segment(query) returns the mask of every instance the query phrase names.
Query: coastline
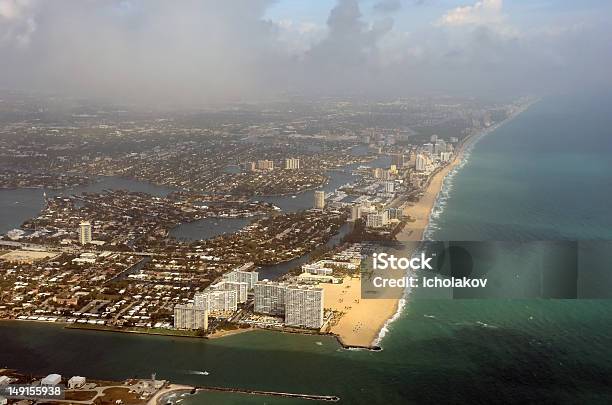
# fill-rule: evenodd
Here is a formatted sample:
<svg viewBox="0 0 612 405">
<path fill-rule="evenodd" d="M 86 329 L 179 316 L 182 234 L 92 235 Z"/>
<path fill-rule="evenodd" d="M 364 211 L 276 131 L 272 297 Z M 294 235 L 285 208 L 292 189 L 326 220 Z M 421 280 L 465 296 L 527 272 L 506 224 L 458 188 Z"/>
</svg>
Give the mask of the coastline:
<svg viewBox="0 0 612 405">
<path fill-rule="evenodd" d="M 324 285 L 326 300 L 326 307 L 343 314 L 336 324 L 329 326 L 328 332 L 337 337 L 341 345 L 346 348 L 356 348 L 377 349 L 393 322 L 399 318 L 408 300 L 409 290 L 405 290 L 402 298 L 361 299 L 361 278 L 347 277 L 342 285 Z M 430 177 L 422 195 L 416 203 L 405 203 L 401 205 L 415 221 L 407 223 L 397 236 L 397 241 L 420 241 L 426 238 L 432 222 L 434 212 L 440 201 L 440 196 L 445 188 L 445 183 L 465 162 L 472 147 L 482 138 L 527 110 L 536 101 L 533 101 L 519 107 L 505 119 L 482 131 L 466 136 L 458 146 L 451 162 L 434 172 Z M 128 330 L 120 330 L 95 326 L 91 327 L 67 324 L 63 327 L 86 330 L 109 331 L 123 333 L 162 335 L 174 337 L 196 337 L 182 334 L 172 334 L 154 331 Z M 240 330 L 217 334 L 208 338 L 218 338 L 244 332 Z M 295 257 L 273 265 L 292 261 Z"/>
<path fill-rule="evenodd" d="M 342 314 L 338 321 L 330 326 L 328 332 L 335 336 L 341 345 L 348 349 L 355 348 L 379 350 L 378 344 L 381 331 L 386 330 L 389 320 L 394 318 L 397 313 L 401 312 L 403 301 L 393 297 L 370 299 L 361 299 L 361 277 L 346 276 L 341 284 L 321 284 L 325 294 L 325 308 Z"/>
<path fill-rule="evenodd" d="M 401 298 L 367 299 L 361 299 L 361 279 L 346 277 L 341 284 L 323 286 L 326 298 L 326 307 L 343 314 L 337 323 L 329 328 L 329 332 L 335 335 L 341 345 L 345 348 L 356 348 L 380 350 L 380 344 L 387 333 L 392 323 L 399 318 L 408 301 L 409 289 L 405 289 Z M 430 217 L 446 178 L 462 161 L 464 152 L 478 134 L 465 139 L 454 159 L 448 164 L 436 172 L 431 178 L 422 197 L 414 204 L 405 203 L 402 207 L 408 206 L 409 214 L 415 221 L 406 223 L 405 227 L 400 231 L 396 237 L 398 241 L 422 241 L 430 221 Z"/>
<path fill-rule="evenodd" d="M 527 103 L 502 121 L 482 131 L 470 135 L 463 140 L 459 146 L 451 162 L 433 174 L 429 181 L 423 194 L 417 203 L 405 203 L 401 206 L 415 221 L 409 222 L 397 236 L 397 241 L 423 241 L 431 222 L 433 211 L 439 201 L 440 194 L 444 189 L 446 178 L 456 173 L 456 169 L 459 169 L 466 161 L 466 155 L 476 144 L 480 139 L 496 130 L 529 109 L 537 100 Z"/>
<path fill-rule="evenodd" d="M 191 393 L 195 390 L 195 387 L 189 385 L 175 384 L 170 384 L 165 388 L 163 388 L 157 392 L 147 401 L 147 405 L 162 405 L 167 403 L 168 397 L 173 396 L 184 394 Z"/>
<path fill-rule="evenodd" d="M 347 311 L 336 324 L 329 328 L 330 333 L 334 334 L 344 348 L 359 348 L 380 350 L 380 344 L 387 333 L 392 323 L 400 317 L 408 301 L 410 292 L 408 287 L 400 298 L 360 300 L 360 287 L 352 288 L 351 284 L 342 293 L 344 299 L 350 299 L 351 305 L 347 308 L 333 286 L 325 286 L 326 299 L 330 304 L 325 306 L 340 312 Z M 433 173 L 422 195 L 416 203 L 407 202 L 401 205 L 414 221 L 408 222 L 395 238 L 400 242 L 418 242 L 426 239 L 432 222 L 435 209 L 440 204 L 440 197 L 447 185 L 446 183 L 465 163 L 470 151 L 478 141 L 527 110 L 539 100 L 533 100 L 520 107 L 501 122 L 465 138 L 459 145 L 451 162 Z M 355 283 L 355 279 L 351 279 L 349 283 Z M 341 290 L 344 283 L 339 285 Z M 359 284 L 361 279 L 356 279 Z M 351 293 L 347 293 L 350 288 Z"/>
</svg>

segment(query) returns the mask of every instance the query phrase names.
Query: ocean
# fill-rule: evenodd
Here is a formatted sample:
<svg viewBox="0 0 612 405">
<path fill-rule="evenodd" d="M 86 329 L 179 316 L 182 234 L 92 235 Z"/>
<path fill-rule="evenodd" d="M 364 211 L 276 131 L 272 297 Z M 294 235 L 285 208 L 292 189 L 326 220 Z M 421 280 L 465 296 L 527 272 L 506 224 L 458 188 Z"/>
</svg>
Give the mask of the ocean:
<svg viewBox="0 0 612 405">
<path fill-rule="evenodd" d="M 422 404 L 496 403 L 605 404 L 612 402 L 612 300 L 492 299 L 433 299 L 416 291 L 408 296 L 407 304 L 382 339 L 380 352 L 342 349 L 333 337 L 293 335 L 259 331 L 206 341 L 196 339 L 105 333 L 64 329 L 57 325 L 9 322 L 0 322 L 0 367 L 7 366 L 38 374 L 57 372 L 64 375 L 85 375 L 94 378 L 118 379 L 153 374 L 180 383 L 340 396 L 342 404 Z M 436 240 L 553 240 L 612 239 L 612 212 L 608 208 L 612 199 L 612 117 L 605 108 L 612 103 L 612 95 L 581 95 L 547 97 L 525 112 L 481 139 L 472 149 L 464 165 L 447 181 L 427 235 Z M 202 393 L 183 398 L 180 404 L 299 404 L 307 401 L 236 394 Z"/>
</svg>

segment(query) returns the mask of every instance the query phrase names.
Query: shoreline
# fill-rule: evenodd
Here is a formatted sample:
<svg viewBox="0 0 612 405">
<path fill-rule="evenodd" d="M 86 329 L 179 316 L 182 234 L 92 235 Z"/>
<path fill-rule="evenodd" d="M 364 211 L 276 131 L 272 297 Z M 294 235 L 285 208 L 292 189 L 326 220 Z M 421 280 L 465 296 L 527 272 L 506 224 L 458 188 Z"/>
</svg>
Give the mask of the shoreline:
<svg viewBox="0 0 612 405">
<path fill-rule="evenodd" d="M 430 178 L 423 194 L 416 203 L 405 202 L 401 207 L 408 211 L 415 220 L 406 224 L 402 231 L 397 234 L 397 241 L 422 241 L 427 232 L 432 219 L 431 215 L 438 202 L 440 193 L 443 191 L 446 179 L 449 175 L 453 175 L 454 170 L 459 168 L 466 162 L 465 155 L 484 137 L 495 131 L 529 109 L 538 99 L 527 103 L 502 121 L 484 130 L 468 136 L 461 142 L 451 162 L 443 167 L 434 172 Z"/>
<path fill-rule="evenodd" d="M 406 289 L 400 298 L 394 297 L 374 299 L 361 299 L 361 277 L 345 277 L 344 283 L 336 285 L 323 285 L 326 296 L 326 307 L 343 314 L 334 324 L 327 327 L 327 334 L 335 336 L 340 345 L 346 349 L 360 349 L 381 350 L 380 345 L 393 322 L 399 318 L 407 304 L 410 291 Z M 425 239 L 433 219 L 434 211 L 439 202 L 440 195 L 445 187 L 445 181 L 457 171 L 467 161 L 466 156 L 478 141 L 529 109 L 537 100 L 533 100 L 519 107 L 505 119 L 479 132 L 471 134 L 461 141 L 451 162 L 433 172 L 429 178 L 424 191 L 416 203 L 405 202 L 401 205 L 415 220 L 406 224 L 396 237 L 398 241 L 421 241 Z M 6 321 L 24 321 L 61 324 L 65 328 L 74 329 L 162 336 L 200 338 L 189 334 L 167 333 L 163 331 L 124 330 L 94 325 L 89 326 L 55 322 L 13 319 L 2 319 Z M 248 331 L 252 329 L 225 331 L 207 338 L 220 338 Z M 303 256 L 297 256 L 272 265 L 262 265 L 267 267 L 289 262 Z"/>
<path fill-rule="evenodd" d="M 377 351 L 381 350 L 378 337 L 382 331 L 387 329 L 389 319 L 394 318 L 394 314 L 401 312 L 401 300 L 391 296 L 372 299 L 361 299 L 361 277 L 346 276 L 341 284 L 319 284 L 324 289 L 325 299 L 324 307 L 342 315 L 336 321 L 328 326 L 327 332 L 335 336 L 340 345 L 346 349 L 364 349 Z"/>
<path fill-rule="evenodd" d="M 467 161 L 466 156 L 478 142 L 479 140 L 495 131 L 523 113 L 541 99 L 534 99 L 521 106 L 504 120 L 484 130 L 467 136 L 460 144 L 451 162 L 435 172 L 430 178 L 423 194 L 416 203 L 405 202 L 401 207 L 409 210 L 410 216 L 416 220 L 405 224 L 404 228 L 395 236 L 398 242 L 417 242 L 425 240 L 433 220 L 432 216 L 439 201 L 440 195 L 445 188 L 446 180 L 454 175 Z M 376 337 L 368 347 L 373 348 L 379 348 L 390 327 L 401 315 L 408 302 L 410 289 L 406 288 L 401 298 L 397 299 L 396 309 L 392 315 L 387 317 Z"/>
<path fill-rule="evenodd" d="M 469 146 L 474 144 L 483 132 L 466 137 L 461 144 L 457 152 L 450 163 L 439 169 L 432 174 L 422 195 L 416 203 L 405 202 L 401 207 L 406 211 L 408 211 L 410 216 L 414 221 L 407 222 L 403 229 L 397 234 L 396 239 L 401 242 L 408 241 L 422 241 L 431 221 L 431 216 L 438 200 L 438 197 L 444 186 L 444 182 L 448 175 L 464 161 L 464 154 Z"/>
</svg>

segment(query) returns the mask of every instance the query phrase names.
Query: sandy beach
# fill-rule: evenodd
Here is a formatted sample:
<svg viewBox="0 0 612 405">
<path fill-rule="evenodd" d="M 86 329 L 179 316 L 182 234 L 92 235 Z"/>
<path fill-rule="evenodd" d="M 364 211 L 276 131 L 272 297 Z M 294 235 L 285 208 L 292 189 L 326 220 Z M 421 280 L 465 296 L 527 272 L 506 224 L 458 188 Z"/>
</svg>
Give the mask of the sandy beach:
<svg viewBox="0 0 612 405">
<path fill-rule="evenodd" d="M 403 205 L 404 213 L 410 216 L 414 221 L 408 222 L 401 232 L 396 237 L 398 241 L 418 241 L 422 240 L 425 231 L 429 223 L 430 215 L 442 186 L 447 175 L 461 163 L 467 148 L 483 136 L 493 131 L 528 109 L 528 107 L 537 101 L 532 101 L 520 108 L 503 121 L 481 132 L 469 136 L 457 147 L 452 161 L 444 167 L 436 172 L 430 179 L 423 194 L 417 203 L 412 203 L 408 202 Z"/>
<path fill-rule="evenodd" d="M 339 321 L 330 327 L 329 331 L 337 336 L 343 345 L 359 347 L 373 347 L 376 341 L 385 325 L 397 312 L 400 299 L 396 297 L 391 298 L 361 299 L 361 278 L 346 277 L 342 284 L 334 285 L 328 284 L 322 285 L 325 291 L 325 307 L 343 313 Z M 414 220 L 407 223 L 403 229 L 396 237 L 398 241 L 421 241 L 430 219 L 430 214 L 447 175 L 461 163 L 467 148 L 484 135 L 490 132 L 527 109 L 531 103 L 529 103 L 502 122 L 482 132 L 468 137 L 457 147 L 452 161 L 432 175 L 422 195 L 418 202 L 412 203 L 408 202 L 402 205 L 406 213 Z M 388 295 L 396 295 L 395 292 Z"/>
<path fill-rule="evenodd" d="M 343 313 L 338 322 L 330 327 L 329 331 L 337 336 L 344 346 L 373 348 L 381 331 L 389 319 L 393 317 L 398 310 L 399 300 L 396 292 L 388 292 L 392 298 L 361 299 L 361 279 L 356 277 L 345 277 L 342 284 L 322 284 L 325 291 L 325 307 Z M 422 196 L 417 203 L 407 203 L 403 206 L 408 214 L 415 220 L 407 223 L 403 230 L 397 236 L 398 241 L 421 241 L 429 221 L 430 213 L 434 206 L 438 194 L 448 173 L 452 171 L 461 161 L 463 154 L 464 146 L 470 143 L 472 139 L 468 139 L 458 149 L 454 159 L 448 164 L 433 175 Z"/>
<path fill-rule="evenodd" d="M 430 180 L 423 194 L 417 203 L 406 202 L 402 207 L 405 215 L 408 215 L 414 220 L 407 223 L 400 233 L 395 237 L 400 241 L 419 241 L 423 239 L 424 232 L 428 225 L 431 212 L 447 175 L 458 165 L 460 164 L 463 156 L 464 145 L 468 144 L 472 141 L 468 139 L 459 149 L 454 158 L 451 162 L 436 172 Z"/>
<path fill-rule="evenodd" d="M 341 343 L 345 346 L 371 348 L 385 324 L 397 311 L 399 302 L 398 298 L 361 299 L 361 279 L 357 277 L 345 277 L 342 284 L 320 284 L 324 288 L 325 300 L 325 307 L 343 313 L 338 322 L 332 325 L 329 331 L 337 336 Z"/>
<path fill-rule="evenodd" d="M 210 339 L 215 339 L 224 337 L 229 336 L 231 336 L 248 332 L 255 330 L 254 328 L 240 328 L 236 329 L 232 329 L 228 330 L 216 331 L 213 333 L 207 336 Z"/>
</svg>

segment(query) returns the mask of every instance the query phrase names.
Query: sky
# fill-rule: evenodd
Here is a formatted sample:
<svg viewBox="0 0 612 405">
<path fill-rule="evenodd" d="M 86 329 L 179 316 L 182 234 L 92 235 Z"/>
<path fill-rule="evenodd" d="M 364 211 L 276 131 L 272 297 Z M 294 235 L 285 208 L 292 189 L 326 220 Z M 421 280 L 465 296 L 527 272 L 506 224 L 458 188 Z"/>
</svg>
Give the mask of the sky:
<svg viewBox="0 0 612 405">
<path fill-rule="evenodd" d="M 227 102 L 269 100 L 289 95 L 318 96 L 362 96 L 368 98 L 393 98 L 435 93 L 501 97 L 569 91 L 576 88 L 610 87 L 612 77 L 612 1 L 512 0 L 175 0 L 0 0 L 0 89 L 38 91 L 123 102 L 195 106 Z"/>
</svg>

